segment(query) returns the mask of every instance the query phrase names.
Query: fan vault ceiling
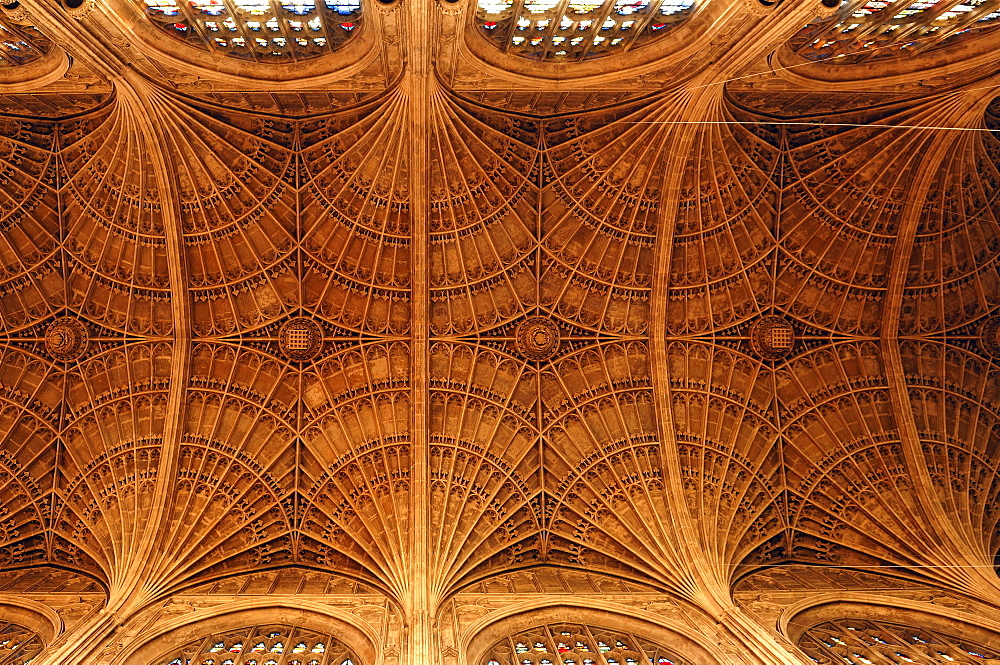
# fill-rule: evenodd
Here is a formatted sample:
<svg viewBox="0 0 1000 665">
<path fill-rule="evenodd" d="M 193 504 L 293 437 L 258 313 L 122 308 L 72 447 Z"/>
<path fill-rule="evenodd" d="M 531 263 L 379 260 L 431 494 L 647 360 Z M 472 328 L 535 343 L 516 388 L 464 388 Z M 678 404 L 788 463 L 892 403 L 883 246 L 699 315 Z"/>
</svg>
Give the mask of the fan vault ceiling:
<svg viewBox="0 0 1000 665">
<path fill-rule="evenodd" d="M 237 603 L 252 579 L 267 593 L 309 596 L 286 615 L 178 635 L 171 648 L 200 647 L 208 633 L 261 625 L 301 626 L 294 613 L 331 593 L 385 631 L 380 663 L 465 662 L 443 625 L 475 626 L 490 594 L 604 596 L 668 616 L 711 616 L 713 657 L 663 643 L 692 662 L 799 663 L 805 657 L 768 624 L 767 569 L 794 571 L 817 589 L 932 589 L 997 617 L 1000 496 L 1000 275 L 1000 144 L 994 33 L 987 27 L 914 52 L 818 63 L 803 56 L 801 31 L 827 29 L 844 18 L 817 2 L 708 0 L 670 31 L 635 48 L 579 62 L 533 60 L 499 50 L 482 35 L 472 4 L 405 0 L 364 4 L 358 30 L 336 52 L 293 64 L 221 55 L 165 34 L 125 0 L 86 2 L 79 7 L 23 0 L 6 8 L 11 29 L 38 33 L 30 54 L 0 72 L 0 484 L 0 574 L 7 593 L 59 598 L 68 630 L 34 663 L 125 663 L 150 606 L 197 610 L 218 593 Z M 564 619 L 541 615 L 512 634 Z"/>
</svg>

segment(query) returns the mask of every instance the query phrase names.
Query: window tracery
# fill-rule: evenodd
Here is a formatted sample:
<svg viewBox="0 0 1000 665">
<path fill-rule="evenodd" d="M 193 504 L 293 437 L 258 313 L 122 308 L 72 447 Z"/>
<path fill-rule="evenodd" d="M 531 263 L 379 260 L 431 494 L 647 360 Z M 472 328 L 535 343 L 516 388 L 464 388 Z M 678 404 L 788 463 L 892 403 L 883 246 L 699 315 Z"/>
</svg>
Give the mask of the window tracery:
<svg viewBox="0 0 1000 665">
<path fill-rule="evenodd" d="M 40 636 L 29 629 L 13 623 L 0 622 L 0 665 L 27 665 L 44 647 Z"/>
<path fill-rule="evenodd" d="M 657 644 L 628 633 L 578 624 L 548 624 L 506 637 L 492 646 L 483 658 L 481 665 L 686 665 L 684 661 Z"/>
<path fill-rule="evenodd" d="M 18 14 L 22 12 L 19 1 L 3 5 L 0 9 L 0 69 L 27 64 L 39 59 L 48 53 L 51 47 L 51 42 L 35 26 L 23 23 L 17 19 Z"/>
<path fill-rule="evenodd" d="M 272 62 L 295 62 L 316 57 L 335 50 L 345 44 L 359 29 L 361 18 L 360 0 L 144 0 L 147 16 L 158 26 L 169 34 L 197 47 L 241 59 Z"/>
<path fill-rule="evenodd" d="M 839 665 L 846 663 L 853 665 L 902 665 L 908 663 L 935 665 L 942 662 L 987 664 L 1000 663 L 1000 653 L 950 635 L 914 627 L 878 621 L 858 619 L 847 619 L 824 622 L 809 629 L 799 638 L 798 645 L 812 661 L 824 665 Z"/>
<path fill-rule="evenodd" d="M 583 60 L 625 50 L 666 32 L 690 14 L 695 3 L 691 0 L 479 0 L 477 18 L 480 31 L 504 51 L 539 60 Z"/>
<path fill-rule="evenodd" d="M 953 41 L 961 36 L 980 32 L 1000 25 L 1000 0 L 844 0 L 834 15 L 806 26 L 792 39 L 792 47 L 797 53 L 810 60 L 828 60 L 840 64 L 852 64 L 895 55 L 914 53 Z"/>
<path fill-rule="evenodd" d="M 168 656 L 155 661 L 155 665 L 363 665 L 350 649 L 330 635 L 325 635 L 316 631 L 285 625 L 267 625 L 242 628 L 212 635 L 189 643 Z"/>
</svg>

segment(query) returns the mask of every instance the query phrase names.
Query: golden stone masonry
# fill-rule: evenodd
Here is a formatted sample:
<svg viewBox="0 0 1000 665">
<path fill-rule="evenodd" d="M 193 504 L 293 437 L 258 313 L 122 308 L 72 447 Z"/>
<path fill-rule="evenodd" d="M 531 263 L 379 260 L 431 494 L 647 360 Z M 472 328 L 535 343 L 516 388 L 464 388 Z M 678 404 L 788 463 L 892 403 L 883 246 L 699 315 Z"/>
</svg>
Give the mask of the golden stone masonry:
<svg viewBox="0 0 1000 665">
<path fill-rule="evenodd" d="M 0 665 L 1000 665 L 1000 0 L 12 0 L 0 6 Z"/>
</svg>

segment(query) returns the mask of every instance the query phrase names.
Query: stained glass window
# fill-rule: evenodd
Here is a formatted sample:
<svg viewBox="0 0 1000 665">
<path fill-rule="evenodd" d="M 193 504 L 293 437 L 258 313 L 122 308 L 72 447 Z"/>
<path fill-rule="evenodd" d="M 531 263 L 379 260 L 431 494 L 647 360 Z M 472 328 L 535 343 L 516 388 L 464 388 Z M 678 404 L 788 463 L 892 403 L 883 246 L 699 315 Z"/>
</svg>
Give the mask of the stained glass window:
<svg viewBox="0 0 1000 665">
<path fill-rule="evenodd" d="M 925 50 L 953 41 L 963 35 L 969 35 L 1000 25 L 1000 0 L 845 0 L 836 15 L 808 25 L 792 40 L 793 49 L 806 58 L 846 64 Z"/>
<path fill-rule="evenodd" d="M 663 647 L 650 641 L 625 632 L 577 624 L 549 624 L 507 637 L 493 645 L 486 654 L 481 665 L 685 665 L 685 661 Z"/>
<path fill-rule="evenodd" d="M 692 10 L 694 0 L 562 0 L 479 0 L 477 18 L 480 30 L 503 50 L 530 58 L 577 61 L 624 50 L 664 33 L 685 18 Z"/>
<path fill-rule="evenodd" d="M 363 665 L 357 656 L 347 647 L 330 635 L 285 625 L 266 625 L 238 629 L 217 634 L 194 641 L 155 661 L 154 665 Z"/>
<path fill-rule="evenodd" d="M 940 632 L 877 621 L 851 619 L 826 622 L 809 629 L 800 637 L 798 645 L 812 661 L 824 665 L 893 665 L 911 663 L 922 665 L 938 665 L 943 662 L 966 664 L 976 663 L 982 665 L 1000 657 L 997 651 Z"/>
<path fill-rule="evenodd" d="M 0 622 L 0 665 L 25 665 L 31 662 L 44 647 L 40 637 L 34 632 L 16 624 Z"/>
<path fill-rule="evenodd" d="M 272 62 L 295 62 L 323 55 L 343 45 L 358 31 L 361 19 L 360 0 L 143 0 L 148 16 L 161 28 L 173 36 L 199 47 L 241 59 Z"/>
<path fill-rule="evenodd" d="M 40 58 L 48 52 L 51 47 L 51 42 L 34 26 L 16 20 L 23 14 L 18 1 L 0 6 L 0 68 L 26 64 Z"/>
</svg>

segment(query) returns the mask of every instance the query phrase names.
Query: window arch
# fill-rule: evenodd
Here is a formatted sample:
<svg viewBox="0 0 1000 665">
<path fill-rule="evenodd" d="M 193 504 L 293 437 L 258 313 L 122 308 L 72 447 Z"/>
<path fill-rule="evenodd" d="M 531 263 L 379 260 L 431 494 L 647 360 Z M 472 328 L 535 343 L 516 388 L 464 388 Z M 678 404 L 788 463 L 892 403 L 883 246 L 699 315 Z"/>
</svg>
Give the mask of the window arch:
<svg viewBox="0 0 1000 665">
<path fill-rule="evenodd" d="M 359 29 L 361 18 L 361 0 L 143 0 L 147 16 L 160 28 L 169 34 L 197 47 L 236 58 L 261 62 L 296 62 L 320 56 L 342 47 Z"/>
<path fill-rule="evenodd" d="M 940 632 L 882 621 L 861 619 L 839 619 L 823 622 L 808 629 L 799 637 L 798 645 L 812 661 L 824 665 L 893 665 L 911 663 L 922 665 L 938 665 L 943 662 L 985 665 L 1000 665 L 1000 652 L 966 640 Z"/>
<path fill-rule="evenodd" d="M 229 630 L 193 641 L 163 657 L 158 658 L 153 665 L 363 665 L 353 651 L 330 635 L 316 631 L 280 624 L 274 624 Z"/>
<path fill-rule="evenodd" d="M 695 0 L 479 0 L 477 15 L 479 30 L 504 51 L 535 59 L 577 61 L 625 50 L 666 32 L 690 14 Z"/>
<path fill-rule="evenodd" d="M 810 24 L 801 30 L 791 41 L 792 49 L 805 58 L 843 64 L 852 64 L 907 53 L 914 53 L 947 43 L 963 35 L 968 35 L 1000 25 L 1000 4 L 993 0 L 844 0 L 833 16 Z"/>
<path fill-rule="evenodd" d="M 16 1 L 11 3 L 2 5 L 0 9 L 0 68 L 24 65 L 39 59 L 48 53 L 51 48 L 51 42 L 35 26 L 23 23 L 16 19 L 24 12 L 20 7 L 20 3 Z"/>
<path fill-rule="evenodd" d="M 38 633 L 17 624 L 5 622 L 0 622 L 0 665 L 23 665 L 30 662 L 44 647 L 43 641 Z"/>
<path fill-rule="evenodd" d="M 492 645 L 478 665 L 687 665 L 684 661 L 660 645 L 627 632 L 576 624 L 561 623 L 543 625 L 508 636 Z"/>
</svg>

